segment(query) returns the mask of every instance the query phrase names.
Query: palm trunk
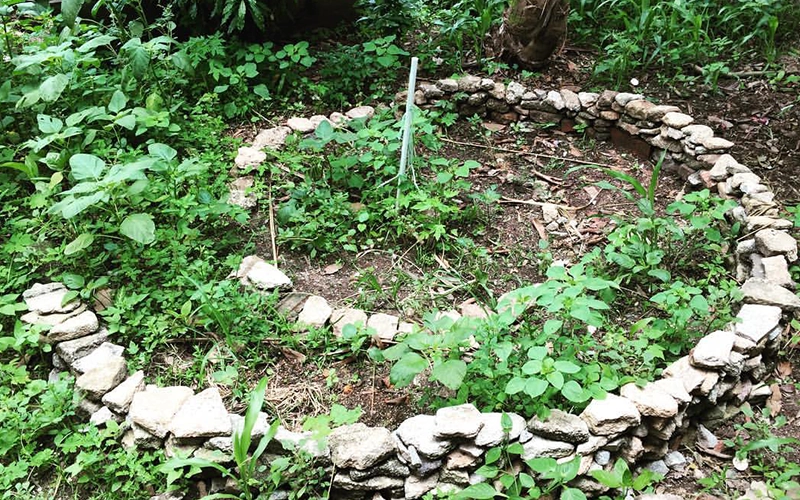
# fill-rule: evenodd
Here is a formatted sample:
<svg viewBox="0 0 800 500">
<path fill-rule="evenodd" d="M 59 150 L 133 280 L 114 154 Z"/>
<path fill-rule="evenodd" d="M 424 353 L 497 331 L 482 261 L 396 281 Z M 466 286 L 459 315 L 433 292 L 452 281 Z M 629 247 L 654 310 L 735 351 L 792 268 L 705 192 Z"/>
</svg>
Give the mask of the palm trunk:
<svg viewBox="0 0 800 500">
<path fill-rule="evenodd" d="M 569 11 L 569 0 L 512 0 L 504 15 L 504 20 L 495 37 L 495 52 L 501 59 L 518 64 L 524 69 L 536 69 L 542 67 L 551 55 L 560 49 L 566 38 L 567 22 Z"/>
</svg>

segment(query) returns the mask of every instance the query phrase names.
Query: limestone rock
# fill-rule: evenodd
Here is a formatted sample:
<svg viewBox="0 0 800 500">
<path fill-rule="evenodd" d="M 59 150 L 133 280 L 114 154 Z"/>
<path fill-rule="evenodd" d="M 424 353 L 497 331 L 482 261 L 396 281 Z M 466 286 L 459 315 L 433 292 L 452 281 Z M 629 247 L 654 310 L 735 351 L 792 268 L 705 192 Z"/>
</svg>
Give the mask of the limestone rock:
<svg viewBox="0 0 800 500">
<path fill-rule="evenodd" d="M 62 306 L 62 301 L 69 292 L 63 284 L 58 283 L 41 284 L 37 283 L 23 293 L 23 298 L 29 310 L 42 315 L 56 313 L 68 313 L 76 309 L 81 305 L 79 300 L 73 300 Z"/>
<path fill-rule="evenodd" d="M 370 106 L 359 106 L 349 110 L 345 113 L 347 117 L 354 120 L 361 119 L 367 121 L 373 117 L 375 113 L 375 109 Z"/>
<path fill-rule="evenodd" d="M 90 416 L 90 420 L 89 418 L 90 423 L 98 427 L 103 426 L 110 421 L 114 421 L 118 422 L 121 421 L 121 418 L 113 413 L 108 407 L 104 406 Z"/>
<path fill-rule="evenodd" d="M 161 447 L 162 443 L 161 439 L 151 434 L 144 429 L 132 422 L 130 430 L 126 431 L 122 439 L 122 445 L 126 448 L 157 449 Z"/>
<path fill-rule="evenodd" d="M 690 360 L 693 366 L 711 369 L 717 369 L 725 367 L 729 363 L 734 341 L 734 336 L 733 332 L 725 331 L 716 331 L 700 339 L 700 340 L 690 354 Z"/>
<path fill-rule="evenodd" d="M 670 418 L 676 415 L 678 411 L 678 405 L 676 400 L 668 393 L 664 391 L 657 385 L 651 382 L 647 384 L 644 388 L 640 388 L 633 383 L 627 384 L 621 388 L 620 395 L 633 401 L 642 416 L 656 417 L 665 419 Z"/>
<path fill-rule="evenodd" d="M 229 195 L 228 199 L 228 203 L 234 206 L 238 206 L 246 210 L 252 209 L 256 207 L 258 203 L 257 193 L 251 192 L 254 185 L 254 178 L 251 176 L 245 176 L 243 177 L 239 177 L 228 184 Z"/>
<path fill-rule="evenodd" d="M 558 111 L 559 111 L 565 108 L 566 104 L 560 92 L 552 90 L 548 92 L 544 100 L 544 103 Z"/>
<path fill-rule="evenodd" d="M 294 131 L 299 132 L 304 134 L 312 132 L 315 130 L 316 126 L 310 119 L 303 117 L 293 117 L 288 119 L 286 125 Z"/>
<path fill-rule="evenodd" d="M 94 368 L 80 376 L 74 384 L 91 398 L 95 400 L 100 400 L 102 396 L 114 388 L 125 378 L 127 367 L 125 359 L 120 356 L 107 359 L 105 363 Z"/>
<path fill-rule="evenodd" d="M 285 144 L 286 140 L 292 133 L 292 129 L 285 126 L 279 126 L 264 130 L 263 130 L 256 136 L 252 145 L 252 148 L 256 150 L 271 149 L 277 150 L 282 148 Z"/>
<path fill-rule="evenodd" d="M 793 223 L 785 219 L 776 218 L 768 216 L 747 216 L 746 221 L 746 230 L 749 232 L 756 231 L 762 229 L 769 228 L 781 230 L 787 230 L 793 228 Z M 741 186 L 743 189 L 744 185 Z"/>
<path fill-rule="evenodd" d="M 760 262 L 760 270 L 763 274 L 764 279 L 770 282 L 783 287 L 793 289 L 797 286 L 791 275 L 785 256 L 781 255 L 774 255 L 776 256 L 762 258 Z"/>
<path fill-rule="evenodd" d="M 97 333 L 72 340 L 59 343 L 56 346 L 56 352 L 67 365 L 71 365 L 80 358 L 87 355 L 97 347 L 108 340 L 109 334 L 107 330 L 102 329 Z"/>
<path fill-rule="evenodd" d="M 502 424 L 502 413 L 488 413 L 480 415 L 484 425 L 475 438 L 475 445 L 483 447 L 493 447 L 501 444 L 504 440 L 511 441 L 515 440 L 520 434 L 525 427 L 526 423 L 524 418 L 514 413 L 508 414 L 512 424 L 507 436 L 504 435 Z"/>
<path fill-rule="evenodd" d="M 365 470 L 351 469 L 349 472 L 350 478 L 356 481 L 361 481 L 376 476 L 384 476 L 406 478 L 410 473 L 410 468 L 395 458 L 391 458 L 381 463 L 373 466 L 372 466 Z"/>
<path fill-rule="evenodd" d="M 438 80 L 435 84 L 437 88 L 438 88 L 444 92 L 451 93 L 457 92 L 459 89 L 459 85 L 457 81 L 453 79 L 448 78 L 446 79 L 442 79 Z"/>
<path fill-rule="evenodd" d="M 676 378 L 682 382 L 687 392 L 691 394 L 697 391 L 702 394 L 708 394 L 719 379 L 719 372 L 704 370 L 691 365 L 689 356 L 685 356 L 675 361 L 664 370 L 663 374 L 665 377 Z"/>
<path fill-rule="evenodd" d="M 798 256 L 797 247 L 797 242 L 792 236 L 785 232 L 772 229 L 763 229 L 755 234 L 756 247 L 759 253 L 766 257 L 778 255 L 785 255 L 790 262 L 796 261 Z"/>
<path fill-rule="evenodd" d="M 97 331 L 99 327 L 99 323 L 97 317 L 94 312 L 87 310 L 52 327 L 48 333 L 46 338 L 48 342 L 52 343 L 75 339 L 89 335 Z"/>
<path fill-rule="evenodd" d="M 436 436 L 436 417 L 428 415 L 417 415 L 406 420 L 398 427 L 395 433 L 402 443 L 409 447 L 412 446 L 421 454 L 429 458 L 435 459 L 443 456 L 452 449 L 452 443 L 448 440 L 441 439 Z"/>
<path fill-rule="evenodd" d="M 778 326 L 782 315 L 781 307 L 755 304 L 744 304 L 737 315 L 739 322 L 734 324 L 736 334 L 740 335 L 758 344 L 766 337 L 768 333 Z"/>
<path fill-rule="evenodd" d="M 285 289 L 291 289 L 292 283 L 290 279 L 275 266 L 266 262 L 258 256 L 252 255 L 243 259 L 235 276 L 239 278 L 243 285 L 253 285 L 262 290 Z"/>
<path fill-rule="evenodd" d="M 626 398 L 611 394 L 607 394 L 606 398 L 602 400 L 598 399 L 593 400 L 584 410 L 581 414 L 581 418 L 587 423 L 590 430 L 593 434 L 600 435 L 614 435 L 619 434 L 632 427 L 639 425 L 641 421 L 641 417 L 640 413 L 633 402 Z"/>
<path fill-rule="evenodd" d="M 267 155 L 260 148 L 249 147 L 245 146 L 238 149 L 237 155 L 234 161 L 236 167 L 243 168 L 259 165 L 266 161 Z"/>
<path fill-rule="evenodd" d="M 144 389 L 144 373 L 140 370 L 131 375 L 114 389 L 107 393 L 102 398 L 102 403 L 118 413 L 126 413 L 128 410 L 134 395 L 136 393 Z"/>
<path fill-rule="evenodd" d="M 458 92 L 474 93 L 480 90 L 481 86 L 481 78 L 476 76 L 470 75 L 465 75 L 457 80 Z"/>
<path fill-rule="evenodd" d="M 528 429 L 535 434 L 551 439 L 573 443 L 582 443 L 588 440 L 590 435 L 588 426 L 580 417 L 560 410 L 553 409 L 545 420 L 541 420 L 536 417 L 532 418 L 528 423 Z"/>
<path fill-rule="evenodd" d="M 328 442 L 331 452 L 331 458 L 335 466 L 340 469 L 347 468 L 354 468 L 362 471 L 369 468 L 386 459 L 395 452 L 395 448 L 391 433 L 388 429 L 381 427 L 369 427 L 362 423 L 342 426 L 334 429 L 328 437 Z"/>
<path fill-rule="evenodd" d="M 505 94 L 506 102 L 510 105 L 514 105 L 519 104 L 522 99 L 522 96 L 525 94 L 526 90 L 524 86 L 517 82 L 512 81 L 507 85 Z"/>
<path fill-rule="evenodd" d="M 71 368 L 77 373 L 82 374 L 106 363 L 110 358 L 121 357 L 124 351 L 124 347 L 122 346 L 107 342 L 103 343 L 85 356 L 71 363 Z"/>
<path fill-rule="evenodd" d="M 79 307 L 72 311 L 67 313 L 62 313 L 40 314 L 36 312 L 29 312 L 20 317 L 20 320 L 25 323 L 52 327 L 82 313 L 86 310 L 85 304 L 81 304 Z"/>
<path fill-rule="evenodd" d="M 232 428 L 230 418 L 217 388 L 212 387 L 186 399 L 172 418 L 167 428 L 177 439 L 215 437 L 219 436 L 230 435 Z"/>
<path fill-rule="evenodd" d="M 577 112 L 581 110 L 581 103 L 578 95 L 574 92 L 568 89 L 563 89 L 559 92 L 564 103 L 566 109 L 573 112 Z"/>
<path fill-rule="evenodd" d="M 685 127 L 674 127 L 677 128 L 681 128 L 682 132 L 687 136 L 686 141 L 691 144 L 699 144 L 703 140 L 714 136 L 714 130 L 705 125 L 695 124 L 684 126 Z"/>
<path fill-rule="evenodd" d="M 575 447 L 570 443 L 545 439 L 534 435 L 532 439 L 523 444 L 523 452 L 520 457 L 524 460 L 527 460 L 535 458 L 546 457 L 558 459 L 569 456 L 575 452 Z"/>
<path fill-rule="evenodd" d="M 331 316 L 333 310 L 330 306 L 325 298 L 317 295 L 312 295 L 307 298 L 303 306 L 302 310 L 298 316 L 297 321 L 300 325 L 310 326 L 315 328 L 319 328 L 323 327 Z"/>
<path fill-rule="evenodd" d="M 349 491 L 373 491 L 402 488 L 406 482 L 402 478 L 379 476 L 372 477 L 361 481 L 353 480 L 347 473 L 338 472 L 333 479 L 333 487 L 339 489 Z"/>
<path fill-rule="evenodd" d="M 638 120 L 648 120 L 647 115 L 648 117 L 649 110 L 655 107 L 655 104 L 649 101 L 645 100 L 633 100 L 628 102 L 625 106 L 625 112 L 630 116 Z"/>
<path fill-rule="evenodd" d="M 129 410 L 129 418 L 135 423 L 147 431 L 162 439 L 166 436 L 170 423 L 175 415 L 187 399 L 194 395 L 191 388 L 179 386 L 161 388 L 155 387 L 134 394 Z"/>
<path fill-rule="evenodd" d="M 367 321 L 367 327 L 375 330 L 374 338 L 382 342 L 392 342 L 398 331 L 399 318 L 393 315 L 382 313 L 377 313 L 370 316 Z"/>
<path fill-rule="evenodd" d="M 653 382 L 654 386 L 659 390 L 669 394 L 679 405 L 690 403 L 692 399 L 691 395 L 687 392 L 682 380 L 672 377 L 663 378 Z"/>
<path fill-rule="evenodd" d="M 800 309 L 800 299 L 793 293 L 785 288 L 781 287 L 763 279 L 755 278 L 749 278 L 741 288 L 745 299 L 756 304 L 771 305 L 792 311 Z"/>
<path fill-rule="evenodd" d="M 483 426 L 483 421 L 481 413 L 471 404 L 463 404 L 457 406 L 447 407 L 439 409 L 436 414 L 434 423 L 435 425 L 434 436 L 439 439 L 464 438 L 474 438 L 479 432 Z"/>
<path fill-rule="evenodd" d="M 643 100 L 644 96 L 640 94 L 623 92 L 620 92 L 615 95 L 614 100 L 620 106 L 624 107 L 632 101 Z"/>
<path fill-rule="evenodd" d="M 662 118 L 663 123 L 668 126 L 674 128 L 678 129 L 682 129 L 688 126 L 694 122 L 694 118 L 686 114 L 678 112 L 667 112 Z"/>
<path fill-rule="evenodd" d="M 422 478 L 412 475 L 408 477 L 405 481 L 404 487 L 405 499 L 410 500 L 416 500 L 435 488 L 438 485 L 439 475 L 435 474 L 426 478 Z"/>
<path fill-rule="evenodd" d="M 734 146 L 734 143 L 730 141 L 720 137 L 710 137 L 703 139 L 700 143 L 703 147 L 710 151 L 728 150 Z"/>
<path fill-rule="evenodd" d="M 343 309 L 337 309 L 333 310 L 330 320 L 333 330 L 334 335 L 338 337 L 342 337 L 342 329 L 348 325 L 362 326 L 366 325 L 368 318 L 366 313 L 359 309 L 345 308 Z"/>
</svg>

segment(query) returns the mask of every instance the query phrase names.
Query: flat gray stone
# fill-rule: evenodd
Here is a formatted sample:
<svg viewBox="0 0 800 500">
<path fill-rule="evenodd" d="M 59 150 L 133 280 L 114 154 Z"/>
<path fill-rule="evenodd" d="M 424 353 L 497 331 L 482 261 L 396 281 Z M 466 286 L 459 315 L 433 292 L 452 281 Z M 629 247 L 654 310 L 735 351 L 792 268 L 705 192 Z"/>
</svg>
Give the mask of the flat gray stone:
<svg viewBox="0 0 800 500">
<path fill-rule="evenodd" d="M 474 93 L 480 90 L 481 84 L 481 78 L 476 76 L 470 75 L 465 75 L 457 80 L 458 90 L 461 92 Z"/>
<path fill-rule="evenodd" d="M 35 283 L 28 289 L 23 292 L 23 299 L 27 299 L 51 293 L 52 292 L 66 289 L 65 285 L 59 282 L 52 282 L 44 284 L 40 283 Z"/>
<path fill-rule="evenodd" d="M 565 109 L 566 104 L 560 92 L 554 90 L 550 90 L 547 94 L 543 102 L 558 111 Z"/>
<path fill-rule="evenodd" d="M 376 476 L 399 477 L 404 479 L 406 477 L 411 473 L 410 468 L 395 458 L 391 458 L 381 463 L 373 466 L 366 470 L 351 469 L 349 472 L 350 477 L 355 481 L 361 481 Z"/>
<path fill-rule="evenodd" d="M 70 366 L 77 373 L 82 374 L 104 364 L 110 359 L 116 357 L 122 357 L 125 347 L 108 342 L 104 342 L 85 356 L 73 362 Z"/>
<path fill-rule="evenodd" d="M 675 361 L 664 370 L 663 375 L 668 378 L 675 378 L 682 381 L 686 391 L 690 394 L 697 392 L 706 396 L 716 384 L 720 377 L 719 372 L 706 370 L 692 366 L 689 356 L 685 356 Z"/>
<path fill-rule="evenodd" d="M 382 427 L 369 427 L 362 423 L 342 426 L 334 429 L 328 437 L 328 444 L 330 448 L 332 462 L 338 469 L 353 468 L 362 471 L 374 466 L 395 453 L 395 445 L 389 430 Z"/>
<path fill-rule="evenodd" d="M 727 150 L 733 147 L 734 143 L 730 141 L 720 137 L 709 137 L 702 140 L 700 144 L 709 151 L 714 151 Z"/>
<path fill-rule="evenodd" d="M 797 246 L 797 241 L 790 235 L 786 232 L 773 229 L 764 229 L 757 232 L 755 236 L 756 247 L 761 255 L 768 257 L 778 255 L 785 255 L 790 262 L 796 261 L 798 257 Z"/>
<path fill-rule="evenodd" d="M 111 421 L 120 422 L 121 418 L 113 413 L 108 407 L 104 406 L 99 409 L 99 410 L 92 414 L 89 420 L 91 424 L 92 424 L 98 427 L 104 426 L 107 422 Z"/>
<path fill-rule="evenodd" d="M 212 387 L 188 398 L 174 415 L 168 426 L 168 430 L 178 439 L 193 438 L 203 438 L 230 435 L 232 430 L 230 418 L 217 388 Z"/>
<path fill-rule="evenodd" d="M 565 108 L 570 111 L 577 112 L 581 110 L 581 103 L 579 98 L 577 94 L 570 90 L 566 89 L 562 89 L 560 92 Z"/>
<path fill-rule="evenodd" d="M 439 474 L 435 474 L 425 478 L 422 478 L 412 475 L 405 480 L 404 489 L 405 499 L 410 500 L 415 500 L 422 497 L 427 493 L 437 487 L 439 478 Z"/>
<path fill-rule="evenodd" d="M 549 440 L 535 435 L 532 439 L 523 444 L 523 452 L 520 457 L 524 460 L 536 458 L 546 457 L 558 459 L 572 455 L 575 451 L 574 445 L 566 442 Z"/>
<path fill-rule="evenodd" d="M 42 315 L 56 313 L 68 313 L 78 308 L 81 304 L 79 300 L 75 299 L 66 304 L 61 305 L 65 295 L 70 292 L 60 283 L 49 283 L 44 285 L 36 283 L 28 290 L 23 293 L 23 299 L 30 311 Z"/>
<path fill-rule="evenodd" d="M 325 298 L 317 295 L 312 295 L 307 298 L 301 311 L 298 316 L 297 321 L 299 324 L 316 328 L 320 328 L 324 326 L 330 318 L 333 311 Z"/>
<path fill-rule="evenodd" d="M 794 311 L 800 309 L 800 299 L 793 293 L 787 289 L 774 284 L 764 279 L 754 278 L 749 278 L 741 288 L 745 300 L 757 304 L 778 306 L 782 309 Z"/>
<path fill-rule="evenodd" d="M 677 451 L 673 451 L 666 454 L 664 458 L 665 464 L 671 469 L 682 469 L 687 462 L 686 458 L 681 452 Z"/>
<path fill-rule="evenodd" d="M 350 308 L 334 309 L 333 311 L 330 320 L 332 326 L 333 332 L 336 337 L 341 337 L 343 328 L 348 325 L 359 326 L 357 325 L 365 326 L 368 319 L 367 315 L 363 310 Z"/>
<path fill-rule="evenodd" d="M 61 342 L 90 335 L 98 330 L 99 326 L 98 320 L 94 312 L 87 310 L 63 322 L 52 327 L 46 337 L 47 341 L 51 343 Z"/>
<path fill-rule="evenodd" d="M 87 309 L 85 304 L 81 304 L 79 307 L 72 311 L 67 313 L 62 313 L 40 314 L 36 312 L 29 312 L 20 317 L 21 321 L 28 324 L 38 325 L 51 327 L 59 324 L 69 319 L 82 313 Z"/>
<path fill-rule="evenodd" d="M 693 366 L 710 369 L 719 369 L 724 367 L 729 364 L 734 342 L 735 333 L 728 331 L 716 331 L 703 337 L 691 351 L 690 356 L 690 361 Z"/>
<path fill-rule="evenodd" d="M 109 337 L 109 332 L 105 329 L 101 329 L 97 333 L 76 339 L 59 343 L 56 346 L 56 352 L 61 359 L 68 365 L 72 364 L 80 358 L 91 352 L 98 346 L 107 341 Z"/>
<path fill-rule="evenodd" d="M 694 122 L 694 118 L 686 114 L 678 112 L 667 112 L 662 118 L 662 122 L 666 125 L 673 128 L 678 129 L 682 129 L 688 126 Z"/>
<path fill-rule="evenodd" d="M 374 491 L 392 489 L 392 490 L 404 487 L 405 482 L 404 478 L 380 476 L 371 477 L 360 481 L 353 480 L 346 472 L 337 472 L 333 479 L 333 487 L 339 489 L 349 491 Z"/>
<path fill-rule="evenodd" d="M 375 113 L 375 109 L 370 106 L 359 106 L 349 110 L 345 114 L 348 118 L 353 119 L 361 119 L 368 120 L 372 118 Z"/>
<path fill-rule="evenodd" d="M 505 97 L 506 101 L 509 105 L 514 105 L 519 104 L 522 99 L 522 96 L 525 94 L 526 90 L 524 86 L 517 82 L 511 81 L 506 87 Z"/>
<path fill-rule="evenodd" d="M 582 443 L 588 440 L 590 435 L 588 426 L 579 416 L 564 412 L 560 410 L 554 409 L 550 413 L 546 419 L 542 420 L 536 417 L 532 418 L 528 423 L 528 429 L 535 434 L 550 439 L 572 443 Z"/>
<path fill-rule="evenodd" d="M 686 388 L 682 380 L 672 377 L 663 378 L 653 382 L 654 386 L 660 390 L 670 395 L 679 405 L 690 403 L 692 399 L 691 395 L 686 390 Z"/>
<path fill-rule="evenodd" d="M 106 360 L 104 364 L 96 367 L 77 378 L 75 385 L 92 399 L 98 401 L 108 392 L 118 385 L 125 377 L 127 373 L 127 365 L 124 358 L 118 356 Z"/>
<path fill-rule="evenodd" d="M 761 342 L 767 335 L 771 331 L 779 325 L 782 315 L 781 307 L 756 304 L 744 304 L 737 315 L 737 317 L 740 321 L 734 324 L 735 333 L 757 344 Z"/>
<path fill-rule="evenodd" d="M 194 394 L 191 388 L 179 386 L 161 388 L 155 387 L 134 394 L 129 410 L 129 418 L 145 430 L 162 439 L 166 436 L 170 422 L 186 400 Z"/>
<path fill-rule="evenodd" d="M 393 315 L 382 313 L 376 313 L 368 317 L 367 323 L 367 327 L 375 330 L 374 337 L 383 342 L 392 342 L 397 334 L 398 330 L 399 318 Z"/>
<path fill-rule="evenodd" d="M 512 424 L 507 436 L 505 435 L 502 425 L 502 413 L 489 413 L 481 415 L 483 426 L 475 438 L 475 445 L 483 447 L 493 447 L 499 445 L 505 441 L 510 442 L 517 439 L 526 425 L 525 419 L 519 415 L 512 413 L 508 414 Z"/>
<path fill-rule="evenodd" d="M 435 416 L 435 423 L 434 436 L 439 439 L 466 438 L 474 438 L 479 432 L 483 426 L 483 419 L 481 413 L 471 404 L 464 404 L 456 406 L 448 407 L 439 409 Z"/>
<path fill-rule="evenodd" d="M 764 279 L 770 282 L 783 287 L 794 289 L 796 285 L 790 273 L 788 263 L 784 255 L 774 255 L 776 256 L 762 258 L 760 261 L 760 270 L 763 274 Z"/>
<path fill-rule="evenodd" d="M 676 416 L 679 408 L 677 402 L 673 397 L 652 382 L 641 388 L 632 383 L 627 384 L 620 389 L 620 395 L 632 401 L 635 405 L 641 415 L 666 419 Z"/>
<path fill-rule="evenodd" d="M 638 426 L 641 422 L 641 415 L 634 403 L 628 399 L 608 393 L 605 399 L 594 399 L 584 410 L 580 416 L 587 424 L 592 434 L 605 436 L 621 434 L 632 427 Z"/>
<path fill-rule="evenodd" d="M 292 288 L 292 282 L 286 275 L 273 265 L 266 262 L 258 256 L 252 255 L 244 258 L 235 276 L 239 278 L 244 286 L 252 285 L 262 290 L 266 290 L 283 289 L 288 290 Z"/>
<path fill-rule="evenodd" d="M 115 388 L 102 397 L 102 403 L 118 413 L 126 413 L 130 406 L 132 400 L 135 393 L 144 390 L 144 373 L 140 370 L 129 376 L 126 380 L 122 382 Z"/>
<path fill-rule="evenodd" d="M 293 117 L 288 119 L 286 125 L 294 131 L 299 132 L 304 134 L 312 132 L 315 130 L 316 126 L 310 119 L 303 117 Z"/>
<path fill-rule="evenodd" d="M 783 230 L 790 230 L 793 226 L 793 222 L 783 219 L 766 216 L 747 216 L 746 221 L 746 231 L 750 232 L 768 228 Z"/>
<path fill-rule="evenodd" d="M 257 150 L 270 149 L 278 150 L 284 146 L 287 138 L 292 134 L 292 129 L 285 126 L 279 126 L 264 130 L 263 130 L 256 136 L 252 145 L 252 148 Z"/>
<path fill-rule="evenodd" d="M 247 147 L 245 146 L 238 149 L 237 155 L 234 161 L 236 167 L 242 168 L 261 165 L 266 160 L 267 156 L 260 148 Z"/>
<path fill-rule="evenodd" d="M 421 454 L 429 458 L 437 459 L 443 456 L 449 452 L 453 446 L 449 440 L 443 440 L 435 436 L 436 425 L 434 416 L 426 415 L 417 415 L 406 420 L 396 429 L 395 434 L 405 446 L 412 446 Z"/>
</svg>

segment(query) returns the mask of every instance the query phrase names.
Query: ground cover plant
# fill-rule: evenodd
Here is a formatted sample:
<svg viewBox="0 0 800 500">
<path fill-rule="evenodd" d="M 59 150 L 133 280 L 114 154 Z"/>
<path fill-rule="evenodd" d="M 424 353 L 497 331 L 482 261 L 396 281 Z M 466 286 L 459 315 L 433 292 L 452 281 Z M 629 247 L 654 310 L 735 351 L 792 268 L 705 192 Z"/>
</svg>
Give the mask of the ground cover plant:
<svg viewBox="0 0 800 500">
<path fill-rule="evenodd" d="M 376 118 L 346 130 L 323 126 L 305 139 L 297 135 L 252 172 L 258 180 L 253 192 L 274 204 L 278 230 L 273 236 L 263 229 L 264 213 L 250 214 L 226 202 L 236 132 L 298 114 L 336 110 L 348 104 L 391 102 L 409 55 L 421 55 L 427 71 L 448 75 L 467 67 L 512 75 L 515 66 L 493 58 L 485 39 L 501 24 L 506 2 L 359 2 L 363 18 L 351 32 L 305 39 L 239 40 L 229 35 L 266 15 L 260 2 L 208 2 L 194 7 L 179 1 L 159 19 L 134 2 L 99 5 L 107 19 L 80 20 L 79 2 L 65 2 L 61 16 L 31 3 L 1 1 L 0 102 L 0 417 L 0 490 L 5 498 L 139 498 L 159 484 L 187 485 L 195 462 L 163 468 L 163 454 L 118 449 L 119 425 L 100 429 L 83 423 L 70 376 L 48 381 L 50 348 L 38 342 L 40 330 L 16 320 L 24 308 L 19 294 L 34 281 L 63 280 L 74 295 L 97 303 L 104 323 L 128 353 L 132 369 L 153 366 L 158 382 L 222 386 L 231 409 L 260 408 L 259 390 L 249 396 L 264 372 L 279 380 L 286 356 L 302 357 L 327 389 L 317 417 L 304 425 L 319 432 L 359 417 L 334 404 L 347 402 L 347 389 L 386 378 L 394 399 L 441 406 L 469 401 L 486 410 L 541 414 L 552 408 L 578 409 L 590 399 L 630 381 L 647 382 L 698 337 L 728 322 L 736 287 L 724 257 L 738 231 L 723 217 L 730 205 L 707 191 L 655 194 L 667 180 L 659 167 L 620 165 L 624 170 L 570 170 L 559 162 L 547 173 L 570 181 L 574 192 L 590 186 L 615 196 L 609 204 L 629 204 L 617 214 L 595 212 L 595 220 L 615 220 L 603 233 L 604 245 L 571 253 L 555 237 L 503 252 L 504 214 L 525 214 L 500 203 L 501 197 L 541 191 L 528 166 L 515 165 L 519 177 L 505 182 L 497 177 L 498 156 L 446 145 L 457 115 L 447 106 L 415 116 L 416 177 L 394 182 L 401 126 L 392 109 L 379 110 Z M 656 69 L 655 79 L 675 84 L 694 74 L 715 85 L 741 61 L 759 59 L 775 70 L 797 20 L 790 3 L 766 0 L 717 6 L 718 2 L 573 2 L 571 22 L 575 43 L 600 47 L 608 56 L 597 59 L 589 87 Z M 245 293 L 226 275 L 272 236 L 287 260 L 351 264 L 380 251 L 392 252 L 414 272 L 393 263 L 390 277 L 379 268 L 358 273 L 353 298 L 368 308 L 409 312 L 422 325 L 392 347 L 373 345 L 369 330 L 351 328 L 338 338 L 325 328 L 302 337 L 279 311 L 278 296 Z M 257 473 L 268 473 L 269 490 L 289 485 L 298 497 L 326 494 L 330 478 L 304 453 L 260 470 L 240 442 L 237 459 L 244 498 Z M 777 492 L 791 488 L 797 466 L 779 456 L 797 442 L 773 437 L 756 416 L 731 440 Z M 576 472 L 537 461 L 531 468 L 546 475 L 538 481 L 501 470 L 499 457 L 519 451 L 499 448 L 486 463 L 514 494 L 534 497 L 560 488 Z M 463 125 L 486 145 L 564 142 L 563 136 L 511 127 L 493 136 L 478 117 Z M 500 311 L 484 319 L 454 319 L 435 313 L 469 298 Z M 651 478 L 636 479 L 621 467 L 602 480 L 619 488 L 643 489 Z M 186 34 L 186 18 L 197 22 L 207 10 L 217 24 Z M 796 90 L 791 67 L 771 85 Z M 704 485 L 711 490 L 725 488 L 724 476 Z M 597 149 L 589 137 L 575 144 Z M 424 387 L 407 389 L 415 377 Z"/>
</svg>

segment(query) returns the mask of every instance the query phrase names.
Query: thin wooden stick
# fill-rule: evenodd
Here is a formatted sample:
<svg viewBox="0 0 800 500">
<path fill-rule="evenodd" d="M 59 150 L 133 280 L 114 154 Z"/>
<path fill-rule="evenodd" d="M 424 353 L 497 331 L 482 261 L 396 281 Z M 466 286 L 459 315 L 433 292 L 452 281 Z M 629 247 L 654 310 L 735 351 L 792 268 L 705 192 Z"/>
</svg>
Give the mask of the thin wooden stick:
<svg viewBox="0 0 800 500">
<path fill-rule="evenodd" d="M 539 157 L 543 158 L 559 160 L 572 163 L 590 165 L 613 168 L 615 165 L 568 158 L 565 158 L 553 155 L 549 155 L 540 153 L 528 152 L 499 147 L 487 146 L 475 143 L 463 142 L 445 138 L 441 138 L 442 141 L 458 145 L 474 147 L 484 149 L 490 149 L 527 156 Z"/>
<path fill-rule="evenodd" d="M 273 260 L 273 264 L 277 265 L 278 261 L 278 256 L 276 240 L 276 230 L 274 213 L 272 191 L 271 182 L 270 180 L 269 193 L 269 223 L 271 244 Z"/>
</svg>

